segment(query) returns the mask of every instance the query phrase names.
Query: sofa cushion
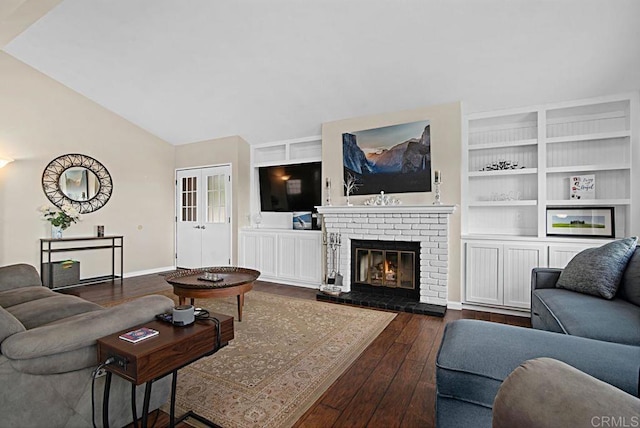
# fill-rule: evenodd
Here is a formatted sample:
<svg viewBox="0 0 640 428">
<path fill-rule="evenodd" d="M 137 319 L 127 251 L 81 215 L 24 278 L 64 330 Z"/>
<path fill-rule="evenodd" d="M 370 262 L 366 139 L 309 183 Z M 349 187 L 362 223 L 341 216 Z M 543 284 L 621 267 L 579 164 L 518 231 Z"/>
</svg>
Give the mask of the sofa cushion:
<svg viewBox="0 0 640 428">
<path fill-rule="evenodd" d="M 637 242 L 637 237 L 631 237 L 609 243 L 600 247 L 586 249 L 574 256 L 563 270 L 556 285 L 559 288 L 563 288 L 579 292 L 603 297 L 610 300 L 615 296 L 627 264 L 635 249 Z"/>
<path fill-rule="evenodd" d="M 540 357 L 547 357 L 562 361 L 594 377 L 610 384 L 632 395 L 638 395 L 638 361 L 640 361 L 640 347 L 600 341 L 580 337 L 475 320 L 459 320 L 451 322 L 446 326 L 436 363 L 437 388 L 438 400 L 442 397 L 471 403 L 489 408 L 493 405 L 494 399 L 503 380 L 524 361 Z"/>
<path fill-rule="evenodd" d="M 620 297 L 640 307 L 640 249 L 637 248 L 628 263 L 621 281 L 619 293 Z"/>
<path fill-rule="evenodd" d="M 640 346 L 640 308 L 620 298 L 608 300 L 593 296 L 562 289 L 540 289 L 533 292 L 532 311 L 542 319 L 550 331 L 560 331 L 567 334 L 605 341 Z M 556 324 L 560 329 L 554 328 Z"/>
<path fill-rule="evenodd" d="M 94 303 L 87 301 L 75 296 L 54 293 L 54 295 L 49 297 L 27 302 L 7 308 L 7 310 L 19 320 L 27 329 L 31 329 L 40 326 L 65 318 L 78 314 L 93 311 L 104 310 L 104 308 Z"/>
<path fill-rule="evenodd" d="M 6 338 L 12 335 L 26 330 L 23 324 L 5 309 L 0 306 L 0 344 Z"/>
<path fill-rule="evenodd" d="M 54 291 L 42 286 L 33 286 L 29 287 L 22 287 L 0 292 L 0 306 L 6 308 L 34 300 L 40 299 L 57 295 Z"/>
</svg>

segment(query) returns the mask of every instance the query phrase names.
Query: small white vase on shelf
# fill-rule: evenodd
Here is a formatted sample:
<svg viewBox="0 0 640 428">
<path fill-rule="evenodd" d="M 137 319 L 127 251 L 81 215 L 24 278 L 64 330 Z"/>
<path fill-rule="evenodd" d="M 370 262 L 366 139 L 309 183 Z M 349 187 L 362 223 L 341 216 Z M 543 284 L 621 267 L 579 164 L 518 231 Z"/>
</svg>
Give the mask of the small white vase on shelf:
<svg viewBox="0 0 640 428">
<path fill-rule="evenodd" d="M 51 238 L 54 239 L 61 239 L 62 237 L 62 231 L 63 231 L 61 227 L 52 225 L 51 228 Z"/>
</svg>

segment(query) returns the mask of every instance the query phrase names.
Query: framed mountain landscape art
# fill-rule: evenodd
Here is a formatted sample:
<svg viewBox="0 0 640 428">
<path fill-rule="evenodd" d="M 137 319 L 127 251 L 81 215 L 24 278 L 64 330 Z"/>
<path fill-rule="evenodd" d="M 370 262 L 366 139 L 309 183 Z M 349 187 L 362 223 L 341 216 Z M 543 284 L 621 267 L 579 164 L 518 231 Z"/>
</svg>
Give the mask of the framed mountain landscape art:
<svg viewBox="0 0 640 428">
<path fill-rule="evenodd" d="M 342 134 L 344 178 L 345 182 L 351 177 L 355 178 L 357 185 L 351 193 L 363 195 L 377 194 L 382 191 L 386 193 L 431 192 L 431 158 L 430 135 L 430 120 L 421 121 L 352 132 Z"/>
</svg>

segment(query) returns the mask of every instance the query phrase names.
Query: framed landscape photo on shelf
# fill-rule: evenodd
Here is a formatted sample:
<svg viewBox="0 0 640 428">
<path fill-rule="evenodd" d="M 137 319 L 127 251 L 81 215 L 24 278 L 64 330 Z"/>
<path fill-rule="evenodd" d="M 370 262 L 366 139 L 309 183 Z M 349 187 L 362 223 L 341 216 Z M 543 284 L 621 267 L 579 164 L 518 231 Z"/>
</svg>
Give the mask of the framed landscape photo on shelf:
<svg viewBox="0 0 640 428">
<path fill-rule="evenodd" d="M 597 237 L 606 238 L 613 238 L 615 235 L 615 224 L 614 207 L 583 208 L 571 207 L 551 207 L 546 209 L 546 232 L 547 236 Z"/>
</svg>

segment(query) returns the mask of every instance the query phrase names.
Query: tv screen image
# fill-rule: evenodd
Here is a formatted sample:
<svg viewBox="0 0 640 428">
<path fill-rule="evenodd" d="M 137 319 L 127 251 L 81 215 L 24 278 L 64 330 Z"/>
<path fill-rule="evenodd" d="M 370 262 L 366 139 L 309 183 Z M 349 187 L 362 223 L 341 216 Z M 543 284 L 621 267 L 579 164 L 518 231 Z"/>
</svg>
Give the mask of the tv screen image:
<svg viewBox="0 0 640 428">
<path fill-rule="evenodd" d="M 259 180 L 261 207 L 261 211 L 280 212 L 309 211 L 315 211 L 314 207 L 321 204 L 322 183 L 321 176 L 321 162 L 263 167 L 259 167 Z"/>
</svg>

